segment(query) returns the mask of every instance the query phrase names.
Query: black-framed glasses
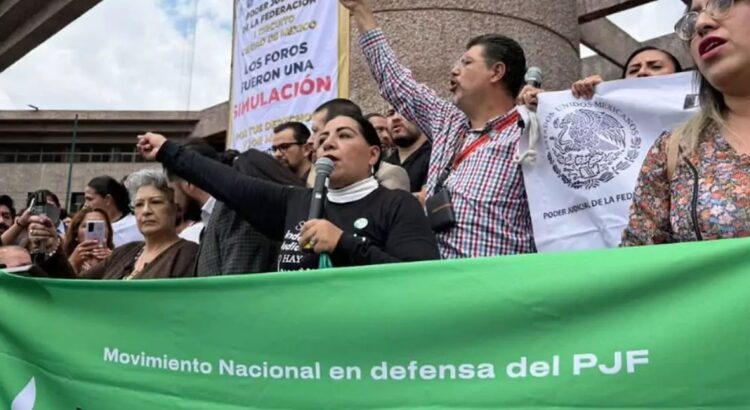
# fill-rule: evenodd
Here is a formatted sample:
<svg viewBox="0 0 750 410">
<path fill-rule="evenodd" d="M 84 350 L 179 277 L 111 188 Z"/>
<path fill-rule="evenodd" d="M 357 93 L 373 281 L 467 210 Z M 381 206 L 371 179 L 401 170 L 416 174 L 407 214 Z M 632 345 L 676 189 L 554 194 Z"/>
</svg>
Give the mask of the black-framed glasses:
<svg viewBox="0 0 750 410">
<path fill-rule="evenodd" d="M 283 143 L 276 145 L 272 145 L 270 149 L 271 149 L 272 154 L 274 152 L 280 151 L 284 152 L 290 148 L 291 147 L 297 145 L 304 145 L 304 143 L 296 142 L 285 142 L 287 143 Z"/>
<path fill-rule="evenodd" d="M 708 0 L 705 7 L 702 11 L 691 11 L 682 16 L 677 22 L 674 27 L 675 32 L 679 38 L 685 41 L 690 41 L 695 36 L 697 28 L 697 22 L 701 13 L 705 13 L 713 19 L 721 19 L 727 16 L 727 15 L 734 4 L 734 0 Z"/>
</svg>

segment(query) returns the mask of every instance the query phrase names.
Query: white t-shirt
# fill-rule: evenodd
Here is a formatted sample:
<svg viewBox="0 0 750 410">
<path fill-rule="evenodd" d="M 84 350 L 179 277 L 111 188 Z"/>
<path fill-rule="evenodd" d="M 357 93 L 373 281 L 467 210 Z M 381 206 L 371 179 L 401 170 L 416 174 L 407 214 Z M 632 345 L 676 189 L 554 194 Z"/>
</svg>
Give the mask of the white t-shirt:
<svg viewBox="0 0 750 410">
<path fill-rule="evenodd" d="M 179 235 L 180 238 L 199 244 L 200 242 L 200 234 L 204 227 L 203 222 L 198 222 L 182 230 Z"/>
<path fill-rule="evenodd" d="M 198 222 L 184 229 L 179 235 L 180 238 L 199 244 L 200 242 L 200 235 L 205 226 L 207 226 L 216 203 L 215 198 L 211 197 L 204 204 L 201 209 L 201 222 Z"/>
<path fill-rule="evenodd" d="M 113 223 L 112 222 L 113 234 L 113 243 L 116 248 L 131 242 L 142 241 L 145 239 L 137 227 L 135 216 L 132 214 L 128 214 L 128 215 Z"/>
</svg>

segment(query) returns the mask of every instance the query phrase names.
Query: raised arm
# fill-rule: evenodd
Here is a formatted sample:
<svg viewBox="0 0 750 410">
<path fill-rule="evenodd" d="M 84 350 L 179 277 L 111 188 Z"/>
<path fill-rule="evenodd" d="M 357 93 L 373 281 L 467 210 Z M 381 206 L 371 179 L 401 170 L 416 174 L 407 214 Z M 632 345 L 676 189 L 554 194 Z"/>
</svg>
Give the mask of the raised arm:
<svg viewBox="0 0 750 410">
<path fill-rule="evenodd" d="M 28 229 L 29 223 L 29 219 L 32 215 L 31 208 L 25 210 L 22 215 L 16 217 L 14 224 L 5 231 L 0 238 L 0 246 L 9 246 L 15 244 L 18 238 L 22 232 Z"/>
<path fill-rule="evenodd" d="M 416 123 L 425 133 L 431 141 L 438 135 L 447 117 L 463 117 L 463 113 L 453 104 L 441 98 L 430 88 L 417 82 L 410 70 L 398 63 L 395 54 L 389 45 L 383 32 L 378 26 L 373 13 L 371 0 L 341 0 L 341 4 L 350 10 L 361 34 L 359 40 L 364 56 L 377 83 L 381 94 L 394 108 L 398 112 L 411 121 Z"/>
<path fill-rule="evenodd" d="M 270 238 L 278 240 L 282 238 L 289 190 L 294 189 L 264 181 L 260 179 L 244 175 L 233 168 L 189 150 L 184 150 L 181 145 L 168 141 L 161 135 L 149 133 L 139 137 L 139 147 L 143 155 L 148 159 L 155 159 L 187 181 L 201 188 L 236 212 L 260 231 Z"/>
</svg>

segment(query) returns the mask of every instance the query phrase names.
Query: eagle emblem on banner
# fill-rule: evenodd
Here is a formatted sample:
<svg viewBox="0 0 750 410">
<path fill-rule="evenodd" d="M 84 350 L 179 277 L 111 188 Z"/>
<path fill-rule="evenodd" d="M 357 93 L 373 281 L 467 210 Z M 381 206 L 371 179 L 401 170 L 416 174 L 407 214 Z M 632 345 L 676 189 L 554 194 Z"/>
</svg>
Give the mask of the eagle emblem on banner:
<svg viewBox="0 0 750 410">
<path fill-rule="evenodd" d="M 545 143 L 547 150 L 547 157 L 554 171 L 565 184 L 575 189 L 593 189 L 612 180 L 621 172 L 629 168 L 638 156 L 641 143 L 637 128 L 619 109 L 612 112 L 606 108 L 615 108 L 605 104 L 588 102 L 592 107 L 567 107 L 558 107 L 558 116 L 551 123 L 550 129 L 545 130 Z"/>
</svg>

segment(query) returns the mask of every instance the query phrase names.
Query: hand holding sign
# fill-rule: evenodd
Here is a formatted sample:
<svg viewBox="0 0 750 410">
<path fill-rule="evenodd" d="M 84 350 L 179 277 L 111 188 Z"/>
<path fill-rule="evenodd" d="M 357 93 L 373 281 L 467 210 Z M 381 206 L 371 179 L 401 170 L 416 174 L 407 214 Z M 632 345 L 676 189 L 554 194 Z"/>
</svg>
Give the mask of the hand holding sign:
<svg viewBox="0 0 750 410">
<path fill-rule="evenodd" d="M 530 110 L 535 111 L 538 105 L 538 94 L 544 92 L 544 90 L 530 85 L 525 85 L 522 89 L 518 96 L 516 101 L 518 105 L 523 105 L 527 106 Z"/>
<path fill-rule="evenodd" d="M 588 99 L 588 100 L 592 99 L 595 93 L 597 85 L 603 82 L 603 79 L 598 75 L 593 75 L 581 80 L 580 80 L 572 84 L 571 89 L 572 94 L 576 98 Z"/>
</svg>

